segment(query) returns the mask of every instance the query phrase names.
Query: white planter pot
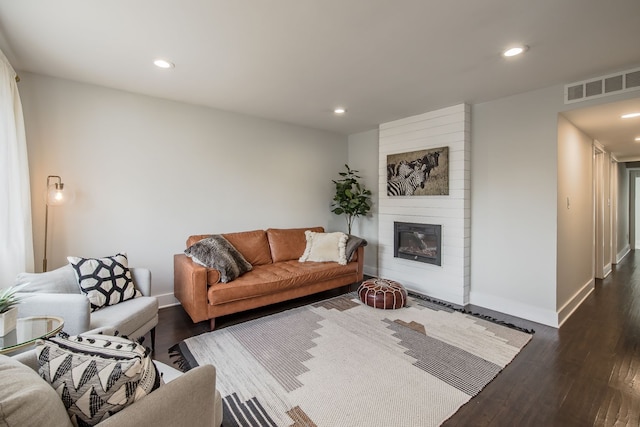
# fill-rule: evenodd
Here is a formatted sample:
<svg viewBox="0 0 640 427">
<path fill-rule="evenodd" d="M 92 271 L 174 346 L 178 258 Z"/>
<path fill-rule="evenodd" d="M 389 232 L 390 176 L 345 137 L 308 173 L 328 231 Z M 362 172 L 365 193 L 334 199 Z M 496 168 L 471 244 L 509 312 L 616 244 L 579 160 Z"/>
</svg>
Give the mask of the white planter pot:
<svg viewBox="0 0 640 427">
<path fill-rule="evenodd" d="M 16 328 L 18 310 L 17 307 L 13 307 L 6 312 L 0 314 L 0 336 L 5 336 Z"/>
</svg>

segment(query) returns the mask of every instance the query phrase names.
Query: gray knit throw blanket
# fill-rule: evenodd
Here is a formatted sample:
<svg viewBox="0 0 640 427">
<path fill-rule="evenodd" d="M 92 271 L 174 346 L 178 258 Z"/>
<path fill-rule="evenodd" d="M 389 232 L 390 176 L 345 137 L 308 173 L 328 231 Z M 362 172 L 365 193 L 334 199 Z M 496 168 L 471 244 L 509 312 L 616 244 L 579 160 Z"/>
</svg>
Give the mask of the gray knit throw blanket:
<svg viewBox="0 0 640 427">
<path fill-rule="evenodd" d="M 213 235 L 213 236 L 203 239 L 188 248 L 184 251 L 185 255 L 191 257 L 193 261 L 208 268 L 217 269 L 220 273 L 220 282 L 227 283 L 235 279 L 245 273 L 252 270 L 252 266 L 233 245 L 221 235 Z"/>
</svg>

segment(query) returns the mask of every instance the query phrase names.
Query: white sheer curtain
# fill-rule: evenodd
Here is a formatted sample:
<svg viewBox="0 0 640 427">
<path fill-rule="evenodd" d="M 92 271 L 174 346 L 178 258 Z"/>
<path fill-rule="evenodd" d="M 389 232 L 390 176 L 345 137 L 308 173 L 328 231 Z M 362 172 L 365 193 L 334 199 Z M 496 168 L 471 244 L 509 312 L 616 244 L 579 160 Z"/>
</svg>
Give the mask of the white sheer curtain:
<svg viewBox="0 0 640 427">
<path fill-rule="evenodd" d="M 15 278 L 19 272 L 34 272 L 34 260 L 32 230 L 30 185 L 26 141 L 22 108 L 16 81 L 16 73 L 0 50 L 0 289 L 14 284 Z"/>
</svg>

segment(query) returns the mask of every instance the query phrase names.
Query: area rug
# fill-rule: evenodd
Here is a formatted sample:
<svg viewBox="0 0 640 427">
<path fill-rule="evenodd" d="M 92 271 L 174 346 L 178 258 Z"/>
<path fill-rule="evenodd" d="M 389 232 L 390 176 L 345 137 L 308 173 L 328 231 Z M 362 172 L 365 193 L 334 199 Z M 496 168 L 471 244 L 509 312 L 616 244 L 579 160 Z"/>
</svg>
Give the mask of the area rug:
<svg viewBox="0 0 640 427">
<path fill-rule="evenodd" d="M 521 350 L 532 339 L 530 334 L 429 301 L 410 296 L 406 308 L 391 310 L 376 309 L 363 304 L 355 292 L 190 338 L 171 348 L 184 370 L 208 363 L 217 368 L 217 387 L 224 400 L 223 426 L 438 426 L 454 414 L 459 408 L 482 390 Z"/>
</svg>

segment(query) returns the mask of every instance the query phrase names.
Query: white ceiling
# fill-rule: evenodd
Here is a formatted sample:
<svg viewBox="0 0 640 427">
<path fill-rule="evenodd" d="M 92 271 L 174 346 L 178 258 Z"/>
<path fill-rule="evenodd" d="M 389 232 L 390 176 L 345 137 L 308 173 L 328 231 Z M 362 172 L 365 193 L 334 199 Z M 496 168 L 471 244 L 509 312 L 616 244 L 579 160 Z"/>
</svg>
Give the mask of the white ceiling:
<svg viewBox="0 0 640 427">
<path fill-rule="evenodd" d="M 621 115 L 633 112 L 640 112 L 640 92 L 638 92 L 638 98 L 574 110 L 563 113 L 566 118 L 588 135 L 595 139 L 614 155 L 618 161 L 640 161 L 640 142 L 634 142 L 635 138 L 640 137 L 640 117 L 631 119 L 622 119 Z"/>
<path fill-rule="evenodd" d="M 557 84 L 564 84 L 634 67 L 640 63 L 640 0 L 457 0 L 453 1 L 409 0 L 0 0 L 0 47 L 17 70 L 43 74 L 347 134 L 373 129 L 385 122 L 464 102 L 474 104 Z M 520 58 L 504 59 L 499 52 L 515 43 L 529 44 L 530 50 Z M 156 56 L 175 61 L 176 68 L 164 71 L 151 65 Z M 345 106 L 349 112 L 340 118 L 331 113 L 335 106 Z"/>
</svg>

